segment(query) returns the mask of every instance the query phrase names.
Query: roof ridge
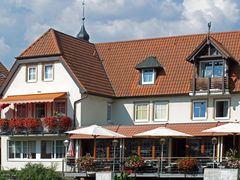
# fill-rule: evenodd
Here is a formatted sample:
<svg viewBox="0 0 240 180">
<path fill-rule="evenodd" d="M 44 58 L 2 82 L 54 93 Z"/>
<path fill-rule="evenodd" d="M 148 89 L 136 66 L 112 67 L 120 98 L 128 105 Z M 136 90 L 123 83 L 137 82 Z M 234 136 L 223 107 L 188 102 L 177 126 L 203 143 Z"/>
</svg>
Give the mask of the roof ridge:
<svg viewBox="0 0 240 180">
<path fill-rule="evenodd" d="M 59 48 L 55 43 L 57 43 L 54 39 L 55 39 L 54 36 L 55 36 L 53 32 L 52 34 L 51 31 L 56 31 L 52 28 L 49 28 L 45 33 L 38 38 L 31 44 L 30 43 L 30 47 L 29 45 L 27 49 L 26 49 L 21 53 L 20 54 L 20 55 L 15 58 L 20 58 L 21 57 L 28 51 L 36 44 L 49 33 L 51 33 L 51 36 L 53 36 L 53 38 L 54 44 L 58 51 L 59 51 L 59 55 L 61 52 Z"/>
<path fill-rule="evenodd" d="M 133 42 L 144 41 L 165 39 L 169 39 L 180 38 L 184 37 L 201 36 L 206 35 L 206 33 L 198 33 L 196 34 L 186 34 L 180 35 L 166 36 L 151 38 L 135 39 L 125 40 L 121 40 L 110 42 L 106 42 L 94 43 L 97 45 L 109 44 L 122 43 Z M 218 32 L 213 32 L 212 31 L 211 36 L 214 35 L 229 33 L 240 33 L 240 30 L 236 30 L 234 31 Z"/>
<path fill-rule="evenodd" d="M 80 39 L 77 38 L 73 36 L 62 32 L 55 29 L 52 29 L 56 32 L 72 38 L 79 41 L 83 42 L 87 44 L 94 44 L 92 45 L 96 44 L 94 43 Z"/>
<path fill-rule="evenodd" d="M 54 42 L 55 47 L 56 47 L 60 54 L 61 52 L 62 54 L 62 51 L 60 47 L 59 48 L 59 43 L 55 33 L 55 30 L 51 28 L 50 29 L 50 33 L 52 34 Z"/>
</svg>

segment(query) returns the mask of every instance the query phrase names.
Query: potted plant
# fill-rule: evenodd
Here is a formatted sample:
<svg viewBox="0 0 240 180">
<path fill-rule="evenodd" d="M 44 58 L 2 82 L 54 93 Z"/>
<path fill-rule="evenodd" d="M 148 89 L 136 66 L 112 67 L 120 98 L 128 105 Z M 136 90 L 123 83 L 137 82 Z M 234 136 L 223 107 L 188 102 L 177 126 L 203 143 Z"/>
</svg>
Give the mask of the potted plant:
<svg viewBox="0 0 240 180">
<path fill-rule="evenodd" d="M 23 122 L 23 119 L 13 119 L 9 120 L 9 127 L 17 133 L 22 131 L 24 127 L 23 124 L 24 120 Z"/>
<path fill-rule="evenodd" d="M 128 170 L 132 170 L 135 174 L 136 176 L 136 171 L 142 167 L 143 167 L 144 163 L 144 159 L 137 155 L 133 155 L 133 156 L 128 157 L 125 162 L 125 164 L 124 164 L 126 169 Z"/>
<path fill-rule="evenodd" d="M 23 125 L 29 132 L 30 130 L 30 132 L 35 130 L 39 127 L 40 123 L 37 119 L 29 118 L 31 119 L 24 119 L 23 121 Z"/>
<path fill-rule="evenodd" d="M 56 117 L 54 116 L 50 117 L 45 117 L 44 120 L 44 126 L 47 127 L 48 131 L 53 131 L 57 128 L 58 122 Z"/>
<path fill-rule="evenodd" d="M 7 119 L 0 119 L 0 128 L 2 132 L 6 131 L 9 127 L 9 124 Z"/>
<path fill-rule="evenodd" d="M 92 171 L 94 168 L 94 164 L 95 166 L 94 160 L 88 152 L 86 155 L 76 160 L 76 162 L 82 170 L 86 172 L 87 173 L 88 171 Z"/>
<path fill-rule="evenodd" d="M 193 173 L 197 171 L 198 171 L 198 164 L 197 160 L 190 157 L 185 157 L 187 158 L 179 159 L 177 163 L 178 163 L 178 169 L 180 172 L 184 172 L 185 174 L 188 173 Z"/>
<path fill-rule="evenodd" d="M 72 120 L 68 117 L 66 116 L 62 116 L 59 118 L 59 122 L 58 123 L 60 131 L 65 131 L 70 129 L 72 125 Z"/>
</svg>

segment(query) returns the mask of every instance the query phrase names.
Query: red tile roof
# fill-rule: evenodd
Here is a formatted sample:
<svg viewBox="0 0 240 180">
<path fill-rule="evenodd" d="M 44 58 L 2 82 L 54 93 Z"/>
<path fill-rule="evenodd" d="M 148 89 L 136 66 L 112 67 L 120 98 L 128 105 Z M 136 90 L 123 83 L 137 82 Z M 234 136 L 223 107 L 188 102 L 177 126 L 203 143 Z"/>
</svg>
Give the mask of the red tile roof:
<svg viewBox="0 0 240 180">
<path fill-rule="evenodd" d="M 94 44 L 81 40 L 52 29 L 50 29 L 19 56 L 17 59 L 22 59 L 32 57 L 30 58 L 45 56 L 61 55 L 81 84 L 89 93 L 102 95 L 107 96 L 114 96 L 114 92 L 111 85 L 102 63 L 99 58 Z"/>
<path fill-rule="evenodd" d="M 179 36 L 138 40 L 108 43 L 100 43 L 95 45 L 91 43 L 83 41 L 52 29 L 51 29 L 41 37 L 19 56 L 18 59 L 43 56 L 61 55 L 84 88 L 90 93 L 108 96 L 122 97 L 141 96 L 172 95 L 170 94 L 188 94 L 191 89 L 190 85 L 193 75 L 193 65 L 185 59 L 196 49 L 207 36 L 204 34 Z M 139 85 L 139 71 L 134 68 L 145 59 L 150 56 L 154 56 L 159 59 L 164 68 L 163 72 L 161 71 L 154 85 Z M 225 50 L 238 62 L 240 61 L 240 31 L 232 32 L 212 33 L 211 36 L 218 42 L 218 46 Z M 237 74 L 240 70 L 240 66 L 236 62 L 230 70 L 231 74 L 231 92 L 240 92 L 240 81 Z"/>
<path fill-rule="evenodd" d="M 0 87 L 2 85 L 6 78 L 8 74 L 8 71 L 6 67 L 0 62 Z"/>
<path fill-rule="evenodd" d="M 211 133 L 201 132 L 204 130 L 218 126 L 223 124 L 225 123 L 221 123 L 218 122 L 214 123 L 178 123 L 174 124 L 158 125 L 135 125 L 123 126 L 106 126 L 104 127 L 115 132 L 122 134 L 126 136 L 126 138 L 132 138 L 133 136 L 134 135 L 140 133 L 159 127 L 163 127 L 163 126 L 174 130 L 189 134 L 193 136 L 211 136 L 226 135 L 228 134 L 220 133 Z M 71 135 L 71 139 L 90 139 L 94 137 L 85 135 L 74 134 L 76 135 Z M 96 138 L 102 139 L 100 138 L 113 138 L 111 137 L 106 137 L 100 136 Z"/>
<path fill-rule="evenodd" d="M 128 41 L 96 44 L 99 53 L 104 65 L 105 69 L 115 91 L 116 96 L 121 97 L 128 96 L 164 95 L 173 94 L 187 94 L 191 89 L 190 82 L 192 81 L 193 73 L 193 65 L 186 61 L 187 57 L 199 46 L 206 36 L 205 34 L 200 34 L 198 35 L 192 35 L 178 36 L 159 38 L 139 40 Z M 165 72 L 158 77 L 154 85 L 139 85 L 139 71 L 135 69 L 136 65 L 149 56 L 156 56 L 164 67 Z M 227 51 L 239 62 L 240 58 L 240 31 L 235 32 L 212 33 L 212 37 L 223 45 Z M 235 92 L 240 91 L 240 81 L 237 79 L 236 83 L 232 90 Z M 237 64 L 233 67 L 239 72 L 240 67 Z"/>
</svg>

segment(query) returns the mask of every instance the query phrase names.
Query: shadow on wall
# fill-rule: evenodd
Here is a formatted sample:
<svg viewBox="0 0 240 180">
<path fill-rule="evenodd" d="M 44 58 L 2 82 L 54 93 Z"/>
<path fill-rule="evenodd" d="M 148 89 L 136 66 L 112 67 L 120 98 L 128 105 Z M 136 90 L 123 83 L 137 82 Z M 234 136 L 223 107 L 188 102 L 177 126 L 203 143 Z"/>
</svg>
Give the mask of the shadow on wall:
<svg viewBox="0 0 240 180">
<path fill-rule="evenodd" d="M 113 110 L 112 115 L 114 124 L 119 125 L 133 125 L 134 123 L 134 103 L 133 101 L 129 102 L 119 101 L 113 103 Z M 132 116 L 129 114 L 132 113 Z"/>
</svg>

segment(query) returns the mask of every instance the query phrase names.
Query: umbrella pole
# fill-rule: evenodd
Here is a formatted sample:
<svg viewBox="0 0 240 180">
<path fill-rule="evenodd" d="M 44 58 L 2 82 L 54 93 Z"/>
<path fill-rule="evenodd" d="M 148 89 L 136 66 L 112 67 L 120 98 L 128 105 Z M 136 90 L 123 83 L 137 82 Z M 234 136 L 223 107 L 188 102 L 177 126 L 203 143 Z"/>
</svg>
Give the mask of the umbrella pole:
<svg viewBox="0 0 240 180">
<path fill-rule="evenodd" d="M 236 143 L 236 134 L 234 132 L 233 137 L 233 149 L 237 148 L 235 147 Z"/>
<path fill-rule="evenodd" d="M 94 150 L 93 148 L 93 156 L 95 161 L 96 159 L 96 136 L 94 136 L 94 148 L 93 146 Z"/>
</svg>

